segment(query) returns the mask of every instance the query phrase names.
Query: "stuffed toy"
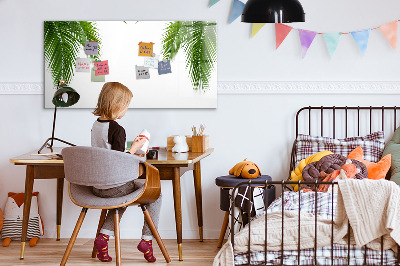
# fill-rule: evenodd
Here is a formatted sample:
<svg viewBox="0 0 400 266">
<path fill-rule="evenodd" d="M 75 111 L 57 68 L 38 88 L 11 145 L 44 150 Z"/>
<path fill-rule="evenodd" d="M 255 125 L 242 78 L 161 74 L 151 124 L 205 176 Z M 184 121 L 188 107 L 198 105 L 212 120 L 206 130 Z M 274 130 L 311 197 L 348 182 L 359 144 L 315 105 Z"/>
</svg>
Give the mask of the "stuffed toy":
<svg viewBox="0 0 400 266">
<path fill-rule="evenodd" d="M 240 176 L 241 177 L 250 179 L 257 178 L 261 173 L 258 166 L 254 163 L 250 161 L 247 161 L 247 157 L 244 161 L 237 163 L 229 172 L 230 175 L 234 175 L 238 177 Z"/>
<path fill-rule="evenodd" d="M 290 181 L 299 181 L 299 180 L 303 181 L 302 172 L 306 165 L 308 165 L 310 163 L 318 161 L 323 157 L 327 155 L 334 154 L 330 151 L 326 150 L 319 152 L 310 156 L 305 159 L 301 160 L 296 168 L 291 172 Z M 294 189 L 294 191 L 298 191 L 298 185 L 293 184 L 291 185 Z"/>
<path fill-rule="evenodd" d="M 388 154 L 382 158 L 379 162 L 375 163 L 367 161 L 363 159 L 363 151 L 361 146 L 359 146 L 353 150 L 348 156 L 349 159 L 355 159 L 365 164 L 368 170 L 368 179 L 373 179 L 375 180 L 384 179 L 389 170 L 391 166 L 391 154 Z"/>
<path fill-rule="evenodd" d="M 175 136 L 173 140 L 175 144 L 176 145 L 172 148 L 172 152 L 176 152 L 179 153 L 184 152 L 188 152 L 189 150 L 189 148 L 186 141 L 186 137 L 185 136 L 181 136 L 177 135 L 178 136 Z"/>
<path fill-rule="evenodd" d="M 3 240 L 3 246 L 5 247 L 9 246 L 11 240 L 16 240 L 20 241 L 21 239 L 23 212 L 24 193 L 16 193 L 10 192 L 4 209 L 4 218 L 3 227 L 1 231 L 1 235 Z M 34 192 L 32 195 L 31 205 L 28 226 L 27 239 L 30 239 L 29 245 L 34 247 L 42 234 L 43 236 L 43 224 L 39 215 L 38 208 L 38 192 Z"/>
</svg>

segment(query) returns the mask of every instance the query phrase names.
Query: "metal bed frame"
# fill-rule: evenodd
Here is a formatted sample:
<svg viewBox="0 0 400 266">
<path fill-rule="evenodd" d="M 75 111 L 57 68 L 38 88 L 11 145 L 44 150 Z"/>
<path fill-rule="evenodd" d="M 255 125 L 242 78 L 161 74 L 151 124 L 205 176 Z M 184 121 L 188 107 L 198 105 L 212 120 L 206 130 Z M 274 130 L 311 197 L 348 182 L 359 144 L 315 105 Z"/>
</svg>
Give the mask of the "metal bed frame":
<svg viewBox="0 0 400 266">
<path fill-rule="evenodd" d="M 347 107 L 338 107 L 334 106 L 330 107 L 310 107 L 302 107 L 296 114 L 296 139 L 299 134 L 299 126 L 300 114 L 304 111 L 308 110 L 308 134 L 311 134 L 312 129 L 311 122 L 311 112 L 316 109 L 320 114 L 320 136 L 324 136 L 324 110 L 331 110 L 332 116 L 333 139 L 336 137 L 336 112 L 340 111 L 344 113 L 344 121 L 340 122 L 344 123 L 345 137 L 348 137 L 349 113 L 356 112 L 357 118 L 357 135 L 360 136 L 360 112 L 369 112 L 369 130 L 372 134 L 373 117 L 373 113 L 381 111 L 381 130 L 384 131 L 385 127 L 385 114 L 387 110 L 393 112 L 393 130 L 396 130 L 397 112 L 400 108 L 396 107 L 371 107 L 373 106 L 365 107 Z M 251 180 L 243 182 L 235 186 L 231 195 L 235 195 L 236 190 L 240 187 L 247 186 L 263 188 L 265 192 L 266 198 L 268 198 L 268 187 L 272 185 L 281 186 L 282 194 L 287 190 L 291 190 L 288 185 L 297 184 L 300 188 L 300 184 L 315 185 L 314 191 L 317 192 L 318 186 L 326 184 L 332 185 L 332 191 L 338 183 L 336 181 L 328 182 L 323 182 L 317 181 L 313 182 L 295 181 L 253 181 Z M 258 265 L 272 265 L 267 263 L 267 234 L 268 230 L 267 207 L 267 201 L 264 201 L 265 213 L 265 238 L 264 261 Z M 231 204 L 231 224 L 230 241 L 234 249 L 234 218 L 235 214 L 234 201 L 234 197 L 232 197 Z M 333 214 L 334 208 L 334 193 L 332 193 L 332 217 L 331 226 L 332 230 L 331 245 L 331 260 L 333 265 L 334 261 L 333 238 L 333 230 L 334 218 Z M 282 224 L 280 258 L 280 265 L 284 265 L 283 262 L 284 258 L 283 254 L 284 248 L 284 218 L 282 215 Z M 317 215 L 315 215 L 315 231 L 313 264 L 307 265 L 318 265 L 316 252 L 317 246 Z M 247 265 L 251 265 L 251 251 L 250 247 L 251 239 L 251 220 L 250 218 L 248 223 L 249 231 L 249 239 L 247 247 Z M 296 168 L 295 161 L 296 156 L 295 152 L 296 140 L 293 145 L 291 156 L 289 177 L 291 171 Z M 350 225 L 348 225 L 347 244 L 347 265 L 350 265 Z M 299 230 L 298 236 L 297 265 L 305 265 L 300 263 L 300 256 L 301 252 L 300 245 L 301 239 Z M 383 256 L 383 235 L 381 238 L 381 248 L 380 265 L 384 265 Z M 400 246 L 397 245 L 398 251 L 395 265 L 400 265 Z M 364 252 L 364 261 L 363 265 L 367 265 L 367 261 L 366 246 L 363 246 Z M 315 213 L 317 213 L 317 201 L 318 203 L 317 193 L 315 193 Z M 299 216 L 298 225 L 300 228 L 300 203 L 298 212 Z M 284 212 L 284 197 L 282 197 L 282 212 Z M 299 188 L 299 202 L 301 202 L 301 192 Z M 250 188 L 250 198 L 252 198 L 253 191 Z"/>
</svg>

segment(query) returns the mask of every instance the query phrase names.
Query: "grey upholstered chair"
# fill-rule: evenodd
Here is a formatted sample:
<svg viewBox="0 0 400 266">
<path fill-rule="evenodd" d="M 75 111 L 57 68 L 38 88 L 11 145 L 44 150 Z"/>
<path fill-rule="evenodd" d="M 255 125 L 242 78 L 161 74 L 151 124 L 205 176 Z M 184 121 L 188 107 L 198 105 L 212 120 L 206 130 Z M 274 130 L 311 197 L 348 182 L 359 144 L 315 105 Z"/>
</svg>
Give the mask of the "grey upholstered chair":
<svg viewBox="0 0 400 266">
<path fill-rule="evenodd" d="M 97 237 L 102 226 L 108 209 L 117 209 L 114 218 L 115 238 L 116 266 L 121 264 L 120 234 L 119 223 L 119 216 L 117 208 L 135 204 L 140 206 L 156 240 L 168 264 L 171 261 L 163 243 L 151 217 L 144 204 L 154 202 L 160 196 L 161 188 L 159 173 L 157 169 L 151 165 L 144 162 L 139 157 L 118 151 L 108 150 L 103 148 L 87 147 L 75 147 L 63 148 L 62 153 L 64 164 L 65 179 L 69 181 L 69 194 L 73 203 L 81 207 L 83 207 L 62 260 L 61 265 L 65 265 L 69 256 L 88 209 L 102 209 L 96 236 Z M 145 177 L 145 184 L 143 188 L 123 197 L 111 198 L 103 198 L 95 196 L 91 190 L 91 186 L 114 185 L 131 180 L 133 176 L 138 176 Z M 92 257 L 94 258 L 96 254 L 95 248 L 93 248 Z M 138 169 L 138 161 L 141 162 Z"/>
</svg>

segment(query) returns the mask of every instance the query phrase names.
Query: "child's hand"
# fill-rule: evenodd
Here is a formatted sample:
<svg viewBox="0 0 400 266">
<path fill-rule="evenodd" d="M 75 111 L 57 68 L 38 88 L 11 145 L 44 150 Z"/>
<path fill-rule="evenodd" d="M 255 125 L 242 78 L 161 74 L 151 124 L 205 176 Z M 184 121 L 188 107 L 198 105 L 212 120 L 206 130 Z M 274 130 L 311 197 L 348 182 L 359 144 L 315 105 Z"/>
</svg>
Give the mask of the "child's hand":
<svg viewBox="0 0 400 266">
<path fill-rule="evenodd" d="M 147 140 L 144 138 L 142 138 L 136 137 L 134 141 L 132 142 L 131 147 L 129 150 L 129 151 L 131 154 L 135 154 L 136 152 L 137 151 L 144 145 Z"/>
<path fill-rule="evenodd" d="M 137 153 L 133 154 L 139 157 L 145 157 L 149 151 L 149 150 L 148 148 L 145 154 L 135 154 Z"/>
</svg>

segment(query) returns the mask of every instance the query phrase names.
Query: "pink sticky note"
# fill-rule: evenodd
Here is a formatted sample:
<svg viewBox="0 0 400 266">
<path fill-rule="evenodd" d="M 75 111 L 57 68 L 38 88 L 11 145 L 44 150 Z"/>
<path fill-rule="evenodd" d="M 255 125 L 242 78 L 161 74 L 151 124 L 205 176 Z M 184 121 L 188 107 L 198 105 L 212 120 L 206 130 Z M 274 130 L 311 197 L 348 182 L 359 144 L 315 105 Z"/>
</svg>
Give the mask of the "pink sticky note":
<svg viewBox="0 0 400 266">
<path fill-rule="evenodd" d="M 101 75 L 108 75 L 109 73 L 109 71 L 108 60 L 103 60 L 105 61 L 95 62 L 94 64 L 96 68 L 95 73 L 96 76 Z"/>
</svg>

